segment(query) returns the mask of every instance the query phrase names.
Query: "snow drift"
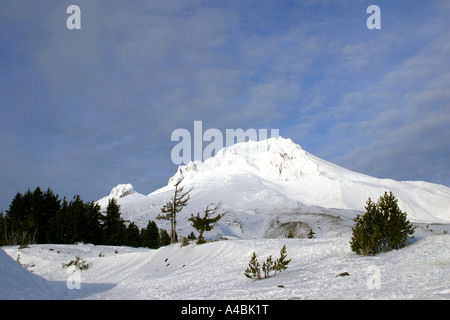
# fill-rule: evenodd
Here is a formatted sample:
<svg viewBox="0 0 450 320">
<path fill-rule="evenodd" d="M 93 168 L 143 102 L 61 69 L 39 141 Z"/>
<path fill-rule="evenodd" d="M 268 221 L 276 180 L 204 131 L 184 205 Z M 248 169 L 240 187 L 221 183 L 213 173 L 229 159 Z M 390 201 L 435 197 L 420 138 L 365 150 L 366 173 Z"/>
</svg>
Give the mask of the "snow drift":
<svg viewBox="0 0 450 320">
<path fill-rule="evenodd" d="M 183 247 L 171 245 L 157 249 L 85 245 L 34 245 L 23 250 L 15 246 L 4 248 L 11 257 L 21 256 L 23 267 L 16 263 L 0 249 L 0 299 L 163 299 L 221 299 L 225 300 L 244 299 L 248 300 L 299 299 L 450 299 L 448 235 L 438 235 L 424 229 L 419 237 L 406 248 L 372 256 L 358 256 L 351 252 L 347 237 L 306 239 L 266 239 L 215 241 L 201 245 L 190 245 Z M 276 276 L 258 281 L 247 279 L 243 273 L 254 250 L 261 259 L 277 253 L 284 244 L 287 248 L 287 254 L 292 260 L 287 269 Z M 92 266 L 80 274 L 81 288 L 71 290 L 66 285 L 69 274 L 61 265 L 71 260 L 76 256 L 80 256 Z M 337 277 L 346 272 L 349 276 Z M 4 278 L 11 281 L 5 283 Z"/>
</svg>

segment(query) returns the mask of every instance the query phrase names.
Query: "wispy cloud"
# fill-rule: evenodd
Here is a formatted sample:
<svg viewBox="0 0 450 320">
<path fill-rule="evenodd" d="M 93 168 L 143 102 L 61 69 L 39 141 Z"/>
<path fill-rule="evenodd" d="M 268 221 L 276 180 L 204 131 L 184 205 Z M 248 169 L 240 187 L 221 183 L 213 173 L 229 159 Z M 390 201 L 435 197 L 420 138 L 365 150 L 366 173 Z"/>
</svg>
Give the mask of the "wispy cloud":
<svg viewBox="0 0 450 320">
<path fill-rule="evenodd" d="M 382 0 L 382 30 L 370 31 L 365 27 L 367 2 L 361 1 L 177 1 L 126 2 L 120 1 L 76 1 L 82 11 L 82 30 L 70 31 L 65 26 L 67 2 L 6 0 L 2 2 L 0 12 L 0 107 L 2 112 L 0 148 L 3 155 L 0 159 L 0 207 L 4 207 L 15 192 L 40 184 L 53 187 L 55 191 L 68 194 L 83 193 L 89 199 L 103 196 L 115 183 L 132 182 L 138 191 L 149 192 L 166 183 L 175 169 L 170 161 L 171 131 L 180 127 L 192 129 L 194 120 L 202 120 L 206 128 L 276 128 L 311 152 L 352 169 L 382 177 L 431 180 L 449 185 L 449 95 L 450 89 L 448 5 L 445 0 L 431 4 L 416 0 L 405 5 Z"/>
</svg>

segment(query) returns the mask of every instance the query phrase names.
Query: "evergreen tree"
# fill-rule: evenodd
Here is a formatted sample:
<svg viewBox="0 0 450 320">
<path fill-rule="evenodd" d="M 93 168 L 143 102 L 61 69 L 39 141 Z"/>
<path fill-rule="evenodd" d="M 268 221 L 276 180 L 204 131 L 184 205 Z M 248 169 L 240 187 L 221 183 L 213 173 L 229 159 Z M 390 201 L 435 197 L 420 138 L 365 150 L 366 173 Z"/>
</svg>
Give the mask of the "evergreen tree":
<svg viewBox="0 0 450 320">
<path fill-rule="evenodd" d="M 393 249 L 398 249 L 404 246 L 407 240 L 408 236 L 414 234 L 414 227 L 407 219 L 406 213 L 401 211 L 398 205 L 398 201 L 392 193 L 385 192 L 384 196 L 381 196 L 375 205 L 369 197 L 365 207 L 366 211 L 363 216 L 359 215 L 354 219 L 355 223 L 353 229 L 352 238 L 350 242 L 351 248 L 355 253 L 365 255 L 373 255 L 383 250 L 387 251 Z"/>
<path fill-rule="evenodd" d="M 261 279 L 261 275 L 260 264 L 257 259 L 257 255 L 256 252 L 253 252 L 252 256 L 249 262 L 249 264 L 244 273 L 244 275 L 248 278 L 256 280 L 260 280 Z"/>
<path fill-rule="evenodd" d="M 270 277 L 270 272 L 274 270 L 274 265 L 275 267 L 273 260 L 272 262 L 272 257 L 271 255 L 265 260 L 267 261 L 263 262 L 262 269 L 264 273 L 264 276 L 265 278 Z"/>
<path fill-rule="evenodd" d="M 6 240 L 6 218 L 5 218 L 3 210 L 0 213 L 0 246 L 2 246 L 7 245 Z"/>
<path fill-rule="evenodd" d="M 224 213 L 219 214 L 213 218 L 212 216 L 221 208 L 222 204 L 220 201 L 219 203 L 215 205 L 211 203 L 207 207 L 204 212 L 204 216 L 202 218 L 198 212 L 196 217 L 192 215 L 188 220 L 192 222 L 192 225 L 199 233 L 197 244 L 200 244 L 206 242 L 202 234 L 206 231 L 211 231 L 214 226 L 222 217 Z"/>
<path fill-rule="evenodd" d="M 124 221 L 121 216 L 120 207 L 117 203 L 115 198 L 109 200 L 107 208 L 106 216 L 104 218 L 104 222 L 103 243 L 107 245 L 123 245 L 123 239 L 125 227 Z"/>
<path fill-rule="evenodd" d="M 157 249 L 159 246 L 159 230 L 156 223 L 155 222 L 150 220 L 148 223 L 147 227 L 141 231 L 142 241 L 142 246 L 154 249 Z"/>
<path fill-rule="evenodd" d="M 195 240 L 196 238 L 195 234 L 193 233 L 195 232 L 191 232 L 188 236 L 187 239 L 190 240 Z"/>
<path fill-rule="evenodd" d="M 83 236 L 81 241 L 94 244 L 102 244 L 103 240 L 102 237 L 103 231 L 103 227 L 101 223 L 103 217 L 101 213 L 101 208 L 98 204 L 93 201 L 84 204 L 84 222 L 82 225 L 84 229 L 83 232 Z"/>
<path fill-rule="evenodd" d="M 273 262 L 271 254 L 262 265 L 262 269 L 264 273 L 264 278 L 267 278 L 271 276 L 271 272 L 274 272 L 273 276 L 275 276 L 277 272 L 281 272 L 287 269 L 288 265 L 292 259 L 286 259 L 287 256 L 286 251 L 286 245 L 284 245 L 280 251 L 280 258 L 274 261 Z M 260 263 L 258 262 L 256 252 L 254 252 L 250 260 L 249 264 L 244 273 L 245 276 L 251 279 L 257 280 L 261 280 L 261 274 Z"/>
<path fill-rule="evenodd" d="M 100 210 L 100 206 L 93 201 L 86 203 L 82 201 L 79 195 L 73 197 L 72 201 L 68 203 L 65 197 L 61 206 L 55 215 L 53 215 L 49 222 L 49 226 L 46 234 L 49 242 L 54 243 L 68 244 L 78 242 L 84 242 L 96 244 L 102 244 L 102 228 L 101 221 L 103 217 Z"/>
<path fill-rule="evenodd" d="M 287 269 L 289 263 L 291 262 L 292 258 L 290 259 L 286 259 L 287 255 L 286 250 L 286 245 L 283 245 L 282 249 L 280 251 L 280 258 L 277 259 L 274 264 L 273 268 L 274 272 L 274 276 L 275 276 L 277 271 L 280 272 L 285 271 L 283 270 Z"/>
<path fill-rule="evenodd" d="M 26 245 L 35 242 L 35 238 L 32 236 L 36 234 L 37 230 L 31 210 L 32 206 L 32 194 L 29 189 L 23 196 L 19 191 L 13 199 L 6 213 L 5 222 L 6 222 L 5 241 L 7 245 Z"/>
<path fill-rule="evenodd" d="M 57 213 L 50 219 L 49 224 L 49 228 L 47 234 L 48 242 L 51 243 L 63 244 L 67 244 L 71 243 L 69 237 L 70 232 L 69 230 L 69 226 L 71 223 L 69 218 L 68 209 L 68 203 L 65 197 L 63 198 L 62 204 Z"/>
<path fill-rule="evenodd" d="M 32 243 L 48 243 L 47 234 L 51 218 L 59 211 L 60 203 L 59 196 L 54 194 L 49 187 L 45 194 L 38 186 L 32 193 L 29 189 L 23 196 L 19 191 L 12 201 L 8 210 L 7 210 L 5 219 L 6 225 L 6 242 L 10 244 L 17 244 L 26 245 Z"/>
<path fill-rule="evenodd" d="M 125 245 L 133 247 L 139 247 L 141 244 L 141 236 L 139 230 L 139 229 L 134 222 L 131 222 L 126 228 L 124 234 L 124 241 Z"/>
<path fill-rule="evenodd" d="M 381 228 L 383 225 L 381 217 L 376 208 L 376 204 L 372 202 L 371 198 L 369 198 L 366 203 L 365 207 L 366 211 L 364 216 L 358 215 L 354 218 L 355 224 L 352 229 L 353 233 L 351 242 L 350 242 L 352 251 L 364 255 L 375 254 L 377 249 L 381 247 Z"/>
<path fill-rule="evenodd" d="M 73 197 L 72 201 L 68 204 L 67 210 L 68 220 L 65 221 L 69 223 L 68 228 L 69 232 L 68 235 L 69 243 L 82 242 L 86 240 L 89 231 L 87 228 L 85 218 L 85 206 L 79 195 Z"/>
<path fill-rule="evenodd" d="M 59 196 L 54 194 L 49 187 L 45 193 L 43 193 L 38 186 L 33 193 L 32 214 L 33 214 L 37 232 L 36 233 L 36 243 L 48 243 L 47 234 L 51 218 L 57 213 L 60 207 L 60 201 Z"/>
<path fill-rule="evenodd" d="M 159 247 L 166 246 L 170 244 L 171 243 L 171 239 L 168 233 L 165 229 L 159 229 Z"/>
</svg>

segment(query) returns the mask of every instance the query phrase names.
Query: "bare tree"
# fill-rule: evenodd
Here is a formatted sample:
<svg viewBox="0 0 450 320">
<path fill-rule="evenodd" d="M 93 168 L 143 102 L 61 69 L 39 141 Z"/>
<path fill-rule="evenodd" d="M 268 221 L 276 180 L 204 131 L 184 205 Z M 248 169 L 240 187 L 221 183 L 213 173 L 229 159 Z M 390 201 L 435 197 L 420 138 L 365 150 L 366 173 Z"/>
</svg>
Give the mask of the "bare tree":
<svg viewBox="0 0 450 320">
<path fill-rule="evenodd" d="M 179 186 L 183 180 L 181 177 L 175 184 L 175 189 L 173 198 L 167 202 L 161 209 L 163 216 L 159 215 L 155 218 L 169 220 L 171 221 L 171 232 L 170 236 L 171 240 L 171 243 L 176 243 L 176 216 L 187 204 L 190 199 L 190 192 L 194 189 L 192 188 L 185 192 L 184 190 L 185 186 Z"/>
</svg>

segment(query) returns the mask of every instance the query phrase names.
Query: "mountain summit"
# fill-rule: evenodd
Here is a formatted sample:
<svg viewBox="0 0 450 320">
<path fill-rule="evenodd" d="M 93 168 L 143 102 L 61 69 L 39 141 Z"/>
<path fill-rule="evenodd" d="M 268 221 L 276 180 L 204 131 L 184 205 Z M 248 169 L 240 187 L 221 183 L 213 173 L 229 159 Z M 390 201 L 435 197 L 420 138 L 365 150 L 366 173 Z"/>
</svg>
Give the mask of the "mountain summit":
<svg viewBox="0 0 450 320">
<path fill-rule="evenodd" d="M 174 180 L 182 176 L 186 179 L 194 179 L 200 176 L 204 173 L 210 173 L 217 170 L 234 171 L 247 171 L 255 174 L 263 178 L 285 181 L 300 181 L 314 176 L 327 175 L 334 176 L 335 174 L 349 176 L 365 176 L 353 172 L 321 159 L 307 152 L 297 144 L 290 139 L 280 137 L 259 141 L 240 142 L 228 147 L 222 149 L 213 157 L 208 159 L 203 162 L 197 161 L 192 162 L 184 166 L 180 166 L 176 174 L 169 180 L 169 184 Z"/>
<path fill-rule="evenodd" d="M 346 169 L 312 155 L 291 140 L 279 137 L 260 141 L 251 141 L 239 143 L 222 149 L 214 156 L 202 162 L 196 161 L 179 167 L 174 176 L 169 179 L 168 185 L 146 196 L 130 199 L 126 196 L 118 200 L 129 218 L 144 227 L 149 219 L 153 220 L 160 211 L 162 204 L 173 195 L 173 184 L 183 177 L 183 184 L 194 188 L 188 207 L 184 209 L 178 223 L 180 230 L 190 233 L 191 228 L 187 219 L 191 213 L 196 213 L 204 209 L 209 203 L 222 201 L 228 213 L 215 229 L 218 235 L 245 237 L 280 237 L 288 228 L 295 229 L 298 234 L 316 228 L 315 232 L 324 232 L 325 228 L 332 233 L 336 234 L 353 224 L 353 217 L 364 210 L 365 203 L 369 197 L 375 201 L 386 191 L 392 191 L 397 198 L 401 209 L 407 212 L 409 220 L 419 223 L 450 223 L 450 187 L 421 181 L 397 181 L 389 179 L 380 179 Z"/>
</svg>

